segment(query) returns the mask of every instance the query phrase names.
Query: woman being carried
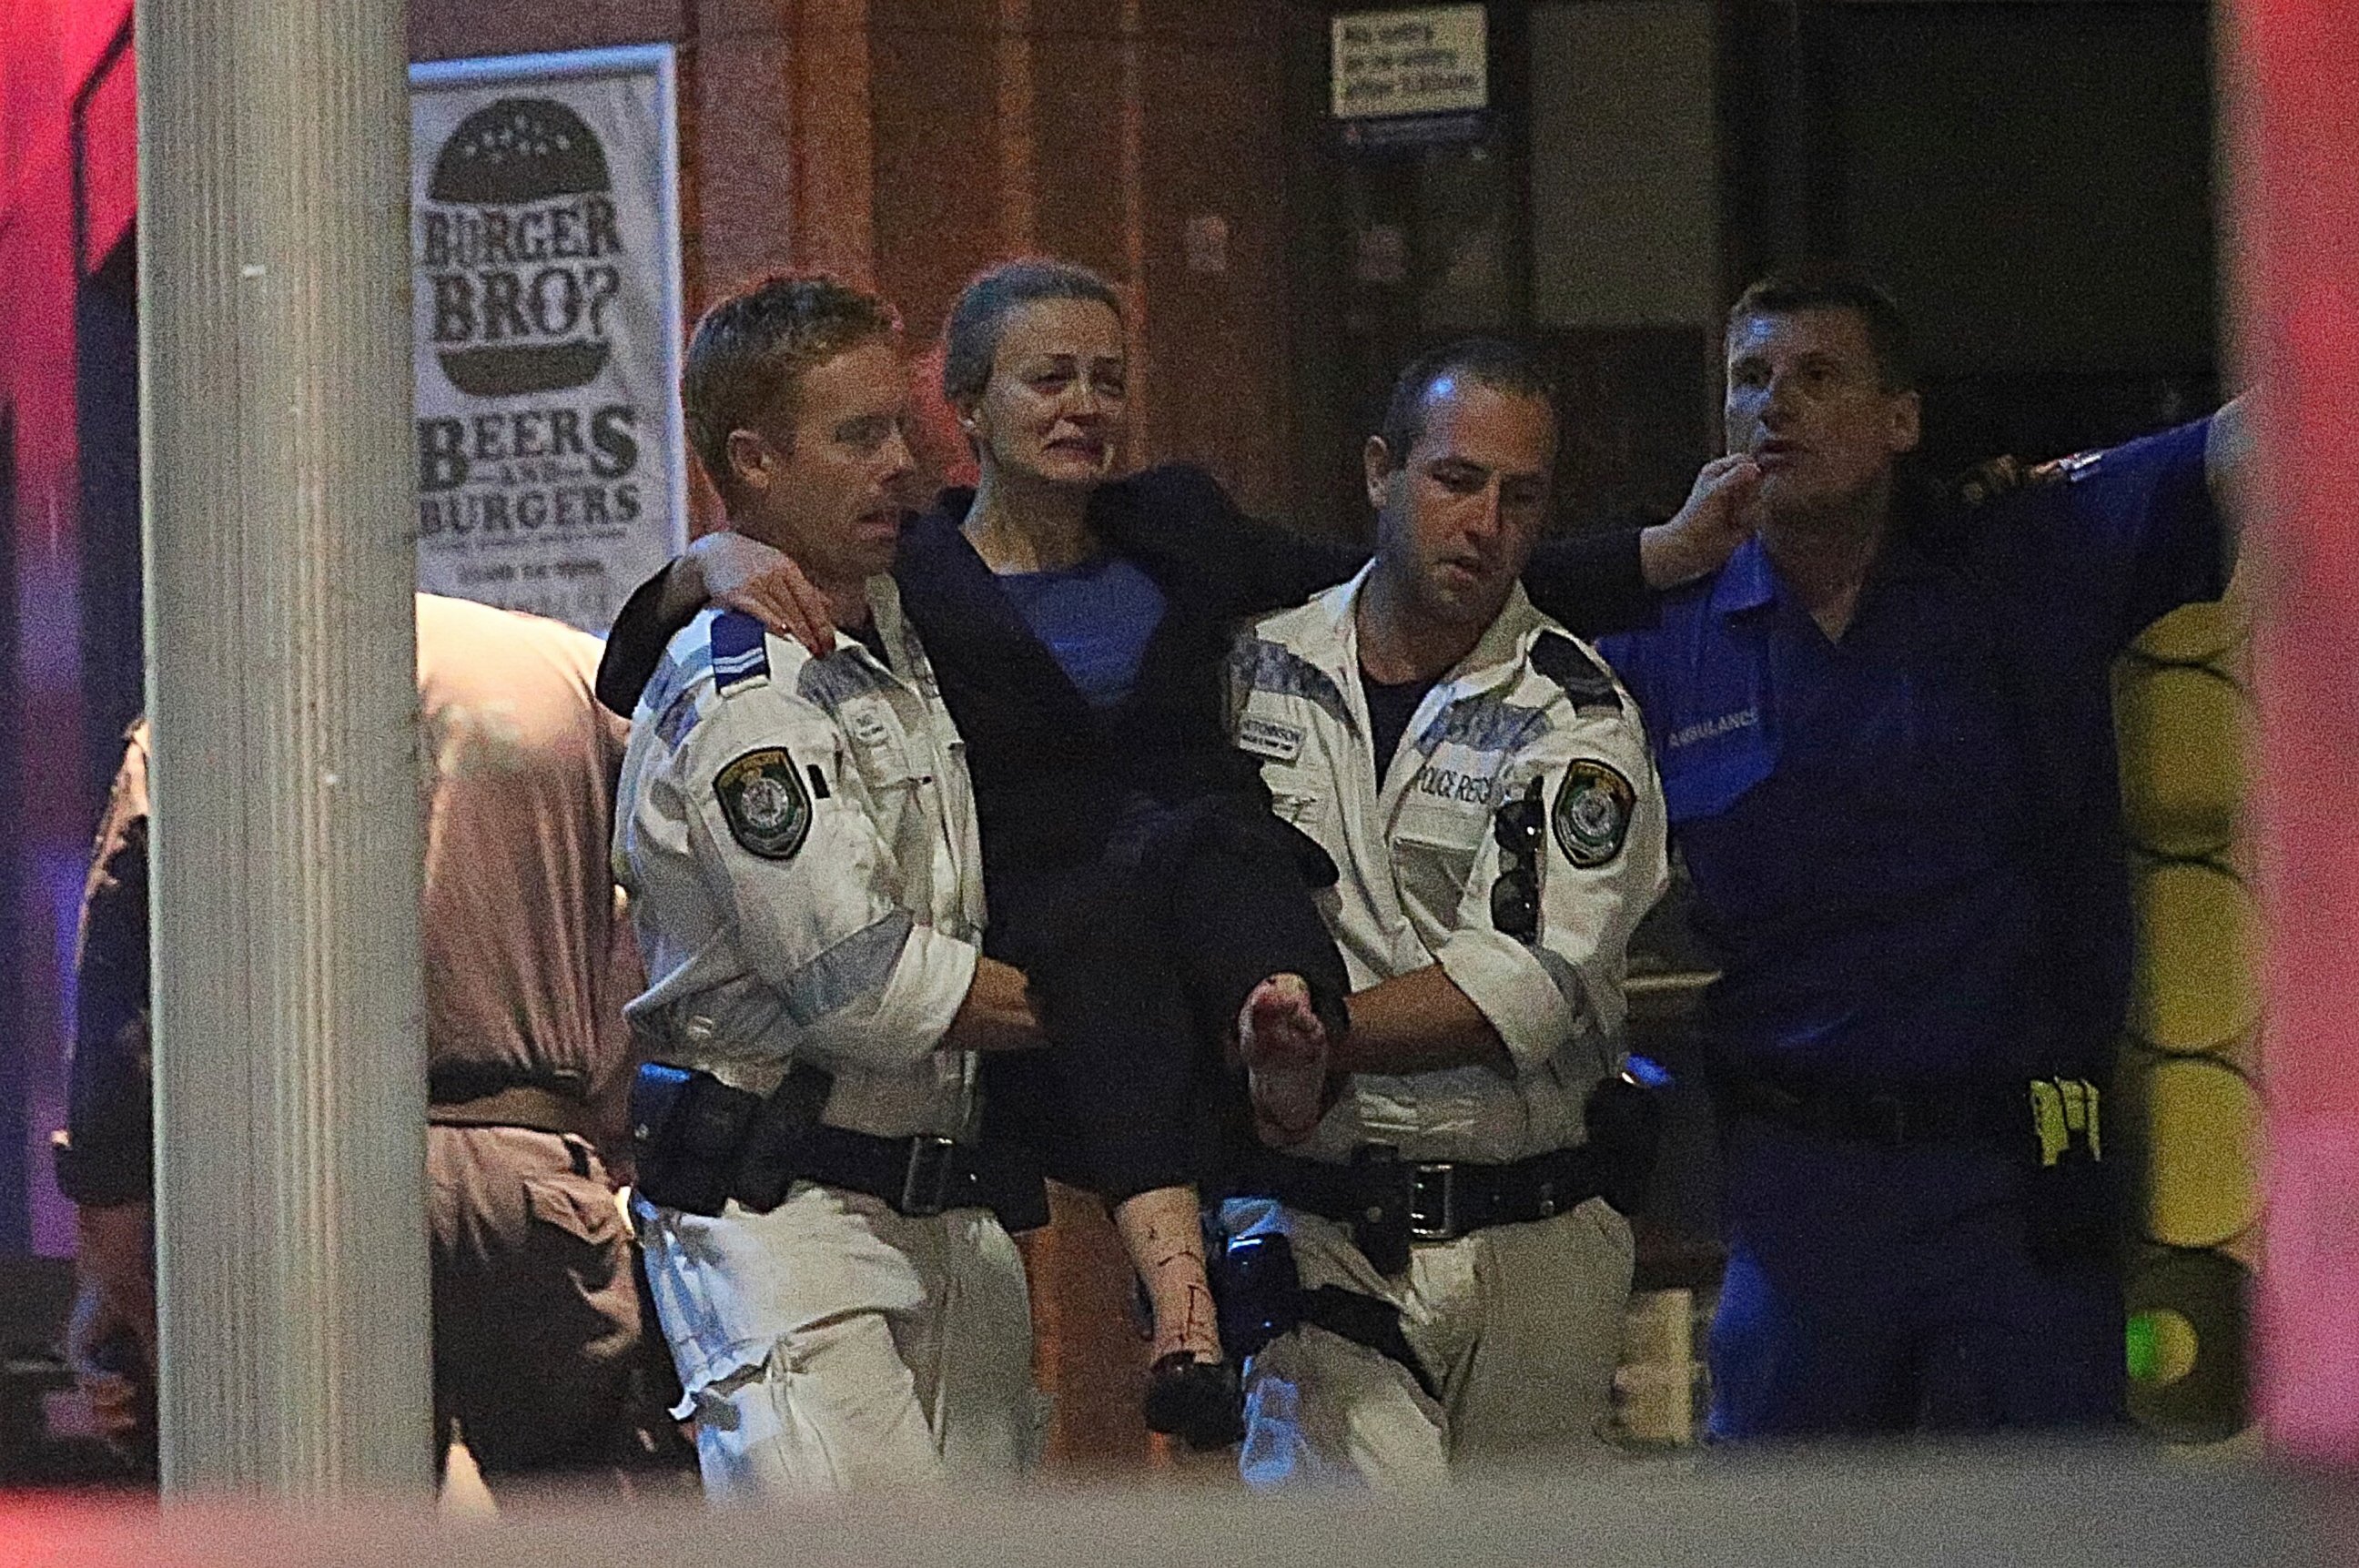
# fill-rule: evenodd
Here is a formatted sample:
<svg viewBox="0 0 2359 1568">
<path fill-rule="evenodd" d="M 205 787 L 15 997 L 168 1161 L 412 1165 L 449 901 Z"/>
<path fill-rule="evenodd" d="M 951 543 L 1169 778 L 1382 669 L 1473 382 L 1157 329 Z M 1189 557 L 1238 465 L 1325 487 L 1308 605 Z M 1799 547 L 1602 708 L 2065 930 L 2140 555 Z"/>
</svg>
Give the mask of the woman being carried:
<svg viewBox="0 0 2359 1568">
<path fill-rule="evenodd" d="M 980 482 L 906 525 L 895 576 L 966 746 L 982 832 L 990 953 L 1026 971 L 1055 1045 L 1038 1057 L 995 1060 L 987 1116 L 1018 1118 L 1058 1175 L 1103 1196 L 1155 1311 L 1148 1425 L 1206 1444 L 1236 1432 L 1235 1373 L 1221 1358 L 1198 1227 L 1201 1069 L 1242 1025 L 1256 1119 L 1265 1139 L 1298 1138 L 1319 1109 L 1316 1063 L 1347 1024 L 1345 973 L 1311 898 L 1334 870 L 1314 844 L 1274 818 L 1256 760 L 1228 744 L 1223 673 L 1236 626 L 1251 616 L 1296 604 L 1355 572 L 1365 554 L 1245 518 L 1201 471 L 1169 465 L 1114 478 L 1127 387 L 1120 299 L 1094 272 L 1035 259 L 988 270 L 964 289 L 947 324 L 942 387 L 976 454 Z M 1631 624 L 1652 614 L 1645 575 L 1662 586 L 1712 565 L 1732 541 L 1676 539 L 1658 529 L 1570 540 L 1533 559 L 1534 599 L 1581 630 Z M 601 698 L 628 710 L 670 634 L 706 595 L 705 562 L 695 553 L 625 607 L 601 672 Z M 732 539 L 711 578 L 789 568 Z M 758 614 L 765 593 L 731 597 Z"/>
</svg>

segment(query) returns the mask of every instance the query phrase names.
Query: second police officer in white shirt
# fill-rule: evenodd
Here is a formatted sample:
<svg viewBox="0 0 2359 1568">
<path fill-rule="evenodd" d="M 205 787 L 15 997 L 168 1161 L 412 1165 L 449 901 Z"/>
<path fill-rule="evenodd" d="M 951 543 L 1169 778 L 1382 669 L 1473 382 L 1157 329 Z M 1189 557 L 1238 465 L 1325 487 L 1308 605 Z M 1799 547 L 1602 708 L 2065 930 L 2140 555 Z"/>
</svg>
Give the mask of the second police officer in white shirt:
<svg viewBox="0 0 2359 1568">
<path fill-rule="evenodd" d="M 1352 973 L 1351 1032 L 1330 1050 L 1288 996 L 1256 996 L 1243 1027 L 1260 1147 L 1245 1157 L 1239 1192 L 1222 1211 L 1241 1299 L 1223 1314 L 1280 1330 L 1249 1362 L 1244 1474 L 1256 1486 L 1321 1480 L 1400 1486 L 1439 1480 L 1473 1461 L 1594 1446 L 1618 1353 L 1633 1260 L 1627 1221 L 1598 1195 L 1603 1176 L 1585 1134 L 1584 1104 L 1621 1067 L 1626 942 L 1666 884 L 1665 812 L 1636 706 L 1593 655 L 1531 605 L 1516 580 L 1547 516 L 1558 424 L 1549 383 L 1520 349 L 1477 340 L 1434 352 L 1404 372 L 1365 466 L 1378 517 L 1378 556 L 1353 582 L 1259 624 L 1235 650 L 1232 701 L 1237 744 L 1260 756 L 1278 811 L 1328 851 L 1342 872 L 1324 909 Z M 1274 1313 L 1262 1309 L 1273 1244 L 1290 1251 L 1299 1292 Z"/>
</svg>

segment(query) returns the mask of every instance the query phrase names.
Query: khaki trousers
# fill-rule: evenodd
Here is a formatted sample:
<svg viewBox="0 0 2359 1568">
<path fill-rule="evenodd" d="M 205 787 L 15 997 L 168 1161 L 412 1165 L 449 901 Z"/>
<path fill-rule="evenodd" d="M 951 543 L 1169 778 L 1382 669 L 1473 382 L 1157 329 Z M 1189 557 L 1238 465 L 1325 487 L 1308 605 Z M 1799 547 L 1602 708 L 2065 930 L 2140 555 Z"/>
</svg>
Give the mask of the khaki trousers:
<svg viewBox="0 0 2359 1568">
<path fill-rule="evenodd" d="M 516 1127 L 435 1126 L 428 1129 L 427 1161 L 433 1312 L 433 1363 L 438 1454 L 455 1421 L 483 1474 L 495 1480 L 528 1472 L 603 1468 L 626 1452 L 636 1367 L 652 1347 L 642 1345 L 639 1298 L 631 1265 L 628 1234 L 594 1150 L 581 1138 Z"/>
<path fill-rule="evenodd" d="M 1543 1221 L 1490 1227 L 1451 1242 L 1413 1246 L 1408 1270 L 1394 1279 L 1377 1274 L 1341 1225 L 1261 1198 L 1224 1204 L 1223 1227 L 1233 1236 L 1282 1232 L 1289 1236 L 1305 1289 L 1332 1284 L 1388 1301 L 1401 1310 L 1403 1330 L 1441 1397 L 1429 1397 L 1408 1369 L 1382 1354 L 1309 1324 L 1281 1336 L 1248 1362 L 1245 1373 L 1247 1433 L 1239 1458 L 1245 1482 L 1257 1488 L 1319 1484 L 1401 1489 L 1437 1485 L 1472 1469 L 1505 1463 L 1589 1461 L 1606 1453 L 1601 1433 L 1620 1349 L 1634 1255 L 1628 1224 L 1599 1199 Z"/>
</svg>

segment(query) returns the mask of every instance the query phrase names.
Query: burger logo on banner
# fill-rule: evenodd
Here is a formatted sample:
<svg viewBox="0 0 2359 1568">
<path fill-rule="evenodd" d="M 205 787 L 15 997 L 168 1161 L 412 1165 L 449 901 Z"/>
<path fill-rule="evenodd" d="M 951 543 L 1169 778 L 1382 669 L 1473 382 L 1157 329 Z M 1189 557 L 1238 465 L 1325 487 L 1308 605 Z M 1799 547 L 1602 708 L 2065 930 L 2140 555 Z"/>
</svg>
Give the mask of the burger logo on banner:
<svg viewBox="0 0 2359 1568">
<path fill-rule="evenodd" d="M 427 62 L 412 66 L 411 260 L 417 534 L 420 587 L 553 616 L 589 629 L 606 629 L 628 588 L 680 547 L 684 445 L 674 391 L 679 376 L 678 215 L 670 48 L 642 46 L 563 54 Z"/>
<path fill-rule="evenodd" d="M 433 343 L 437 360 L 453 386 L 474 397 L 507 397 L 550 393 L 585 386 L 604 369 L 610 355 L 606 313 L 624 287 L 618 258 L 624 253 L 606 154 L 590 126 L 569 106 L 546 97 L 504 97 L 468 115 L 443 143 L 433 167 L 422 224 L 423 259 L 432 292 Z"/>
</svg>

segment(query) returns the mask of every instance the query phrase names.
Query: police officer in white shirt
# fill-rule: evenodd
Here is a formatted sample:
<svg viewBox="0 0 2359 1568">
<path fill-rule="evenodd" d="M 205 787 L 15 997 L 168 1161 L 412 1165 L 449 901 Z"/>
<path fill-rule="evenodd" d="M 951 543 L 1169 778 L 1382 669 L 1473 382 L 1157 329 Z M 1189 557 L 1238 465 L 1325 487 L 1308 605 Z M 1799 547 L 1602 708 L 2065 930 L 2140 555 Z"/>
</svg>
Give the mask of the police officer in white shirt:
<svg viewBox="0 0 2359 1568">
<path fill-rule="evenodd" d="M 1038 1043 L 1021 974 L 978 954 L 984 911 L 974 812 L 962 748 L 889 577 L 912 461 L 903 433 L 907 381 L 894 312 L 877 299 L 827 279 L 777 278 L 719 302 L 699 322 L 682 390 L 691 439 L 737 529 L 793 556 L 848 636 L 824 659 L 733 612 L 707 610 L 674 638 L 639 707 L 624 768 L 614 856 L 636 920 L 652 985 L 629 1009 L 650 1054 L 633 1106 L 640 1173 L 636 1212 L 656 1303 L 694 1415 L 707 1493 L 716 1497 L 890 1486 L 1021 1471 L 1037 1447 L 1027 1293 L 1019 1257 L 993 1208 L 1038 1204 L 1038 1175 L 978 1144 L 977 1051 Z"/>
<path fill-rule="evenodd" d="M 1298 996 L 1266 985 L 1240 1021 L 1257 1137 L 1221 1215 L 1229 1241 L 1223 1318 L 1250 1355 L 1243 1472 L 1248 1483 L 1353 1482 L 1397 1487 L 1440 1480 L 1471 1462 L 1596 1449 L 1632 1275 L 1630 1227 L 1601 1192 L 1626 1196 L 1637 1123 L 1620 1096 L 1626 941 L 1666 883 L 1664 809 L 1636 707 L 1593 653 L 1530 605 L 1516 579 L 1548 514 L 1558 423 L 1549 381 L 1524 351 L 1479 340 L 1436 351 L 1406 370 L 1364 460 L 1369 495 L 1379 514 L 1377 557 L 1354 581 L 1257 626 L 1234 653 L 1231 702 L 1237 744 L 1259 756 L 1278 811 L 1325 848 L 1342 872 L 1325 911 L 1353 975 L 1349 1034 L 1329 1043 Z"/>
</svg>

